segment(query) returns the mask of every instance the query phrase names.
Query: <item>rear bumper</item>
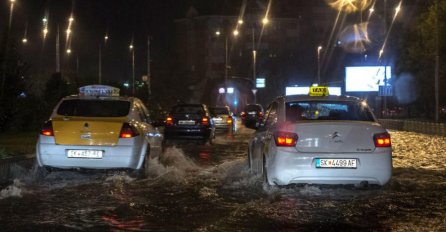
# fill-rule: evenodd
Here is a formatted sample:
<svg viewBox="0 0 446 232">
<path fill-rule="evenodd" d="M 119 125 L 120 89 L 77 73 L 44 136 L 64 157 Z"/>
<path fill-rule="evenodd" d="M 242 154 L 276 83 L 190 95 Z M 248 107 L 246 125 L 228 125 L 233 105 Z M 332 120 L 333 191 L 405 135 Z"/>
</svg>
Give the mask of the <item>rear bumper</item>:
<svg viewBox="0 0 446 232">
<path fill-rule="evenodd" d="M 349 184 L 358 185 L 366 182 L 369 184 L 385 185 L 391 179 L 392 173 L 392 161 L 390 149 L 385 149 L 371 153 L 322 154 L 300 153 L 284 149 L 279 151 L 276 156 L 271 158 L 267 168 L 269 181 L 272 184 L 284 185 L 293 184 Z M 357 159 L 357 168 L 316 168 L 316 158 L 353 158 Z"/>
<path fill-rule="evenodd" d="M 212 129 L 208 127 L 166 127 L 164 133 L 164 137 L 167 139 L 206 139 L 210 137 L 211 131 Z"/>
<path fill-rule="evenodd" d="M 119 144 L 115 146 L 82 146 L 60 145 L 55 144 L 53 138 L 46 138 L 42 141 L 40 138 L 36 146 L 36 158 L 39 166 L 52 167 L 62 169 L 82 168 L 91 169 L 140 169 L 144 159 L 147 147 L 141 148 L 143 147 L 130 144 Z M 76 150 L 103 150 L 103 157 L 99 159 L 85 158 L 67 158 L 67 152 L 69 149 Z"/>
</svg>

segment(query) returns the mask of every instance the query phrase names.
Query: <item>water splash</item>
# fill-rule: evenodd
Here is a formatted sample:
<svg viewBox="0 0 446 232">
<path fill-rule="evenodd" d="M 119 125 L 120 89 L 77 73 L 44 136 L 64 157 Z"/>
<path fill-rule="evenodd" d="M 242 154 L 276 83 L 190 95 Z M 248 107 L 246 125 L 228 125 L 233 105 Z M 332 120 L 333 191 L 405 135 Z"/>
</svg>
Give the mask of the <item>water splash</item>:
<svg viewBox="0 0 446 232">
<path fill-rule="evenodd" d="M 184 154 L 183 150 L 176 147 L 169 147 L 158 157 L 152 157 L 149 161 L 149 167 L 147 171 L 149 178 L 156 179 L 160 179 L 164 181 L 173 182 L 182 182 L 186 181 L 186 178 L 189 173 L 198 171 L 200 169 L 198 165 Z"/>
<path fill-rule="evenodd" d="M 23 188 L 24 184 L 19 180 L 17 179 L 15 179 L 12 185 L 11 185 L 0 191 L 0 200 L 11 197 L 22 197 Z"/>
</svg>

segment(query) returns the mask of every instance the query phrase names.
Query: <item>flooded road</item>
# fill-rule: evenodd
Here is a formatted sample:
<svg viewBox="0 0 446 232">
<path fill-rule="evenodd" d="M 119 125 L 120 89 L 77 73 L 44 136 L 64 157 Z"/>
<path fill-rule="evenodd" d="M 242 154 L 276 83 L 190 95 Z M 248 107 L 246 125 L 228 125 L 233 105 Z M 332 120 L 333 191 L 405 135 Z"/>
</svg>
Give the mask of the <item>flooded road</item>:
<svg viewBox="0 0 446 232">
<path fill-rule="evenodd" d="M 217 137 L 214 145 L 199 145 L 183 142 L 169 146 L 160 157 L 151 159 L 148 178 L 134 179 L 120 172 L 101 173 L 65 171 L 51 173 L 45 176 L 39 174 L 34 170 L 17 170 L 17 179 L 8 186 L 2 186 L 0 194 L 0 218 L 1 230 L 36 231 L 86 230 L 91 231 L 127 230 L 146 231 L 338 231 L 342 230 L 407 231 L 446 231 L 446 138 L 406 132 L 391 132 L 393 140 L 393 160 L 394 172 L 391 182 L 383 188 L 372 188 L 364 189 L 351 187 L 306 185 L 281 188 L 263 186 L 260 176 L 252 176 L 247 168 L 246 155 L 247 143 L 251 130 L 242 127 L 233 137 L 222 134 Z"/>
</svg>

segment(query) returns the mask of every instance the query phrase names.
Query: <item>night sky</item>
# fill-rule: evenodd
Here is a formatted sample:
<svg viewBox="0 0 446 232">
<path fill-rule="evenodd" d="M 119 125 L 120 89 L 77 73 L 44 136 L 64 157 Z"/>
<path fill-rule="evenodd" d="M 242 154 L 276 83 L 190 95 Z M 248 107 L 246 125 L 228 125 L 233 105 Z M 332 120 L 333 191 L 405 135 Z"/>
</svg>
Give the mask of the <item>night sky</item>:
<svg viewBox="0 0 446 232">
<path fill-rule="evenodd" d="M 183 18 L 190 6 L 196 7 L 201 14 L 208 14 L 212 13 L 223 14 L 227 13 L 235 15 L 242 1 L 175 0 L 56 0 L 16 0 L 13 13 L 13 22 L 11 28 L 11 35 L 15 37 L 24 60 L 30 66 L 29 73 L 35 75 L 42 73 L 51 73 L 55 68 L 55 55 L 56 33 L 58 26 L 60 31 L 61 65 L 62 72 L 74 72 L 76 68 L 76 57 L 79 62 L 79 76 L 98 76 L 98 61 L 99 45 L 103 47 L 103 79 L 124 80 L 131 76 L 131 59 L 129 48 L 132 38 L 134 39 L 136 67 L 136 76 L 139 77 L 145 73 L 147 68 L 146 53 L 147 36 L 150 35 L 152 39 L 151 45 L 152 63 L 156 60 L 165 60 L 172 56 L 175 37 L 175 30 L 174 19 Z M 73 33 L 71 48 L 73 52 L 69 56 L 65 53 L 66 47 L 65 41 L 66 37 L 65 31 L 71 11 L 75 19 L 72 29 Z M 0 7 L 0 27 L 3 35 L 9 20 L 9 0 L 2 0 Z M 44 44 L 42 40 L 42 20 L 47 11 L 49 15 L 49 34 Z M 25 33 L 26 24 L 28 43 L 24 46 L 20 43 Z M 108 32 L 109 40 L 104 46 L 104 36 Z"/>
</svg>

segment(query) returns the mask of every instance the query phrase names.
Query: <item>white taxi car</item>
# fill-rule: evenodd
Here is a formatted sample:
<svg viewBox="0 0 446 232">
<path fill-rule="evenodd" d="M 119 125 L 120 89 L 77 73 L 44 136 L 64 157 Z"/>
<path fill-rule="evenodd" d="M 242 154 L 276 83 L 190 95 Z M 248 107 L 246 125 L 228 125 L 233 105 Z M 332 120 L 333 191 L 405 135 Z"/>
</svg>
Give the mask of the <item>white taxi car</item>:
<svg viewBox="0 0 446 232">
<path fill-rule="evenodd" d="M 279 97 L 269 105 L 264 120 L 260 126 L 250 125 L 256 131 L 249 142 L 248 155 L 249 166 L 254 172 L 263 174 L 264 181 L 270 185 L 309 184 L 351 184 L 360 186 L 372 184 L 382 186 L 389 182 L 392 174 L 392 158 L 391 139 L 389 134 L 377 121 L 366 102 L 354 97 L 340 96 L 326 96 L 318 93 L 328 93 L 328 88 L 315 87 L 309 91 L 316 94 Z"/>
<path fill-rule="evenodd" d="M 141 174 L 147 164 L 148 157 L 161 150 L 162 135 L 151 120 L 147 109 L 139 99 L 132 97 L 119 97 L 119 89 L 113 87 L 101 85 L 92 85 L 79 88 L 79 95 L 65 97 L 58 103 L 49 119 L 43 126 L 36 145 L 36 157 L 38 166 L 49 170 L 53 168 L 64 169 L 76 169 L 80 168 L 93 169 L 127 169 L 134 171 L 131 173 Z"/>
</svg>

